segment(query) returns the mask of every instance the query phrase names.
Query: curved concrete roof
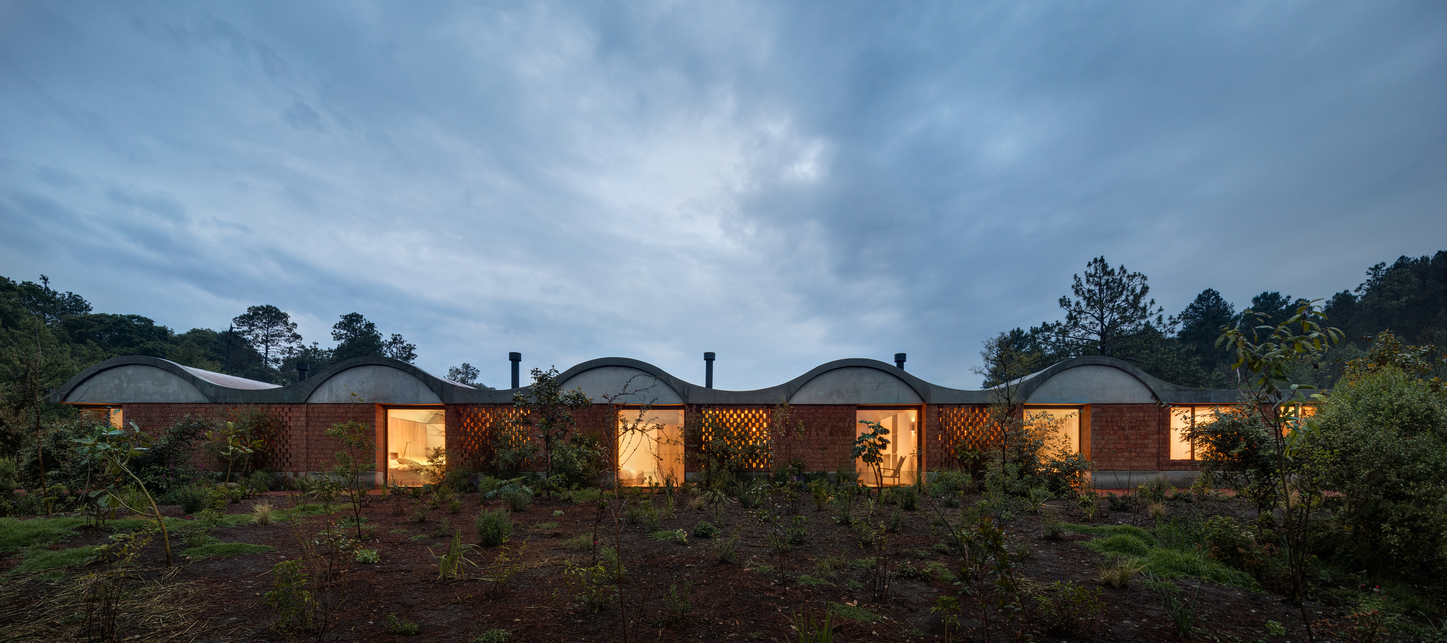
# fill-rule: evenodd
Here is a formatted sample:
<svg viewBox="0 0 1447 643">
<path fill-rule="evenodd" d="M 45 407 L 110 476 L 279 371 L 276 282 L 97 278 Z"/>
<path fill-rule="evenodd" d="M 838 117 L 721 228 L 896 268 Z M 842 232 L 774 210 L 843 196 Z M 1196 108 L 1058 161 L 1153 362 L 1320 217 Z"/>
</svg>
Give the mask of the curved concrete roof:
<svg viewBox="0 0 1447 643">
<path fill-rule="evenodd" d="M 511 404 L 514 394 L 526 389 L 480 390 L 439 378 L 405 362 L 381 357 L 354 358 L 337 364 L 302 382 L 283 387 L 187 367 L 159 358 L 134 356 L 114 358 L 90 367 L 56 390 L 49 399 L 55 403 L 104 404 L 152 402 L 205 402 L 230 404 L 306 403 L 459 404 Z M 567 388 L 581 387 L 595 402 L 614 401 L 631 404 L 768 405 L 787 401 L 793 404 L 989 404 L 995 399 L 992 390 L 963 390 L 934 385 L 888 363 L 870 359 L 842 359 L 823 364 L 787 382 L 762 389 L 735 391 L 707 388 L 681 380 L 651 364 L 628 358 L 610 357 L 582 362 L 558 375 Z M 1237 391 L 1182 388 L 1150 376 L 1127 362 L 1109 357 L 1081 357 L 1061 362 L 1021 380 L 1016 398 L 1032 403 L 1063 404 L 1108 403 L 1231 403 L 1237 400 Z"/>
</svg>

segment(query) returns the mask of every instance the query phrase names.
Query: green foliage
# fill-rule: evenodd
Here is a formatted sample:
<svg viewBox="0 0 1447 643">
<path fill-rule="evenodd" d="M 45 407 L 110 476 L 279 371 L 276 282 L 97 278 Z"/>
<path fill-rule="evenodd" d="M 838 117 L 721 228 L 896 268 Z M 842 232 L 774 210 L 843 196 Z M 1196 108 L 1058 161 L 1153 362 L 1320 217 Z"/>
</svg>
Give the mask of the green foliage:
<svg viewBox="0 0 1447 643">
<path fill-rule="evenodd" d="M 700 487 L 713 491 L 733 491 L 741 482 L 746 472 L 765 467 L 760 465 L 769 461 L 772 453 L 772 432 L 757 432 L 740 417 L 705 408 L 701 412 L 688 414 L 684 430 L 685 449 L 697 456 L 701 469 Z"/>
<path fill-rule="evenodd" d="M 476 518 L 475 523 L 480 543 L 484 547 L 496 547 L 506 543 L 513 530 L 513 523 L 509 513 L 503 510 L 482 510 Z"/>
<path fill-rule="evenodd" d="M 1309 444 L 1321 453 L 1324 486 L 1336 492 L 1325 501 L 1345 533 L 1339 551 L 1351 564 L 1375 572 L 1391 571 L 1437 577 L 1443 570 L 1440 554 L 1447 542 L 1447 394 L 1430 382 L 1418 378 L 1423 372 L 1410 373 L 1390 365 L 1380 365 L 1346 377 L 1315 416 L 1315 430 L 1308 434 Z"/>
<path fill-rule="evenodd" d="M 194 484 L 175 489 L 171 494 L 171 499 L 182 508 L 183 512 L 188 515 L 198 512 L 210 506 L 212 498 L 211 490 Z"/>
<path fill-rule="evenodd" d="M 374 470 L 376 466 L 373 454 L 373 429 L 362 422 L 350 421 L 343 423 L 335 424 L 325 430 L 325 435 L 338 441 L 344 449 L 334 454 L 334 463 L 333 474 L 346 496 L 352 509 L 358 540 L 362 539 L 361 510 L 368 490 L 374 485 L 366 479 L 372 477 L 365 474 Z"/>
<path fill-rule="evenodd" d="M 862 623 L 877 623 L 884 619 L 882 616 L 862 607 L 831 602 L 828 605 L 828 613 L 846 619 Z"/>
<path fill-rule="evenodd" d="M 861 460 L 874 471 L 877 486 L 882 494 L 883 484 L 882 468 L 883 462 L 882 453 L 888 449 L 890 441 L 887 437 L 891 431 L 879 423 L 861 420 L 858 422 L 864 424 L 870 429 L 864 433 L 858 435 L 852 445 L 851 456 L 857 460 Z"/>
<path fill-rule="evenodd" d="M 375 564 L 380 563 L 380 554 L 378 549 L 358 549 L 355 556 L 356 562 L 364 564 Z"/>
<path fill-rule="evenodd" d="M 406 636 L 415 635 L 420 632 L 420 626 L 416 623 L 401 617 L 395 614 L 388 614 L 384 626 L 387 633 L 393 635 L 402 635 Z"/>
<path fill-rule="evenodd" d="M 510 632 L 507 630 L 494 628 L 486 631 L 479 635 L 474 641 L 474 643 L 506 643 L 510 637 Z"/>
<path fill-rule="evenodd" d="M 525 391 L 514 395 L 514 405 L 520 414 L 511 421 L 514 426 L 524 429 L 541 444 L 543 458 L 546 464 L 548 477 L 551 486 L 557 448 L 570 437 L 577 424 L 571 412 L 591 406 L 592 400 L 578 388 L 564 393 L 557 369 L 551 368 L 547 371 L 534 368 L 532 374 L 534 381 Z"/>
<path fill-rule="evenodd" d="M 55 550 L 35 549 L 27 550 L 23 554 L 21 563 L 6 573 L 15 574 L 22 574 L 53 569 L 76 567 L 84 565 L 95 559 L 97 546 L 82 546 L 71 548 Z"/>
<path fill-rule="evenodd" d="M 1198 584 L 1189 602 L 1179 595 L 1179 589 L 1174 584 L 1163 581 L 1153 576 L 1148 584 L 1157 595 L 1169 617 L 1177 634 L 1183 638 L 1190 637 L 1196 628 L 1200 588 Z"/>
<path fill-rule="evenodd" d="M 830 609 L 825 611 L 822 620 L 818 615 L 811 612 L 800 612 L 792 615 L 792 626 L 797 636 L 796 643 L 832 643 L 834 610 Z"/>
<path fill-rule="evenodd" d="M 700 521 L 692 528 L 691 535 L 697 538 L 710 539 L 721 533 L 719 528 L 708 522 L 704 521 Z"/>
<path fill-rule="evenodd" d="M 1039 615 L 1044 619 L 1042 623 L 1049 634 L 1062 638 L 1076 638 L 1082 636 L 1091 628 L 1104 612 L 1104 604 L 1101 590 L 1084 587 L 1076 583 L 1068 581 L 1057 581 L 1046 586 L 1035 597 Z"/>
<path fill-rule="evenodd" d="M 275 547 L 271 546 L 237 542 L 213 542 L 181 550 L 181 555 L 196 560 L 204 558 L 224 558 L 242 555 L 275 551 Z"/>
<path fill-rule="evenodd" d="M 23 520 L 12 517 L 0 518 L 0 554 L 47 545 L 75 535 L 78 529 L 87 523 L 86 519 L 66 517 L 48 518 L 38 518 Z"/>
<path fill-rule="evenodd" d="M 312 628 L 317 607 L 312 594 L 308 587 L 308 581 L 303 562 L 299 560 L 287 560 L 276 564 L 272 569 L 273 587 L 264 597 L 267 604 L 277 615 L 276 628 L 282 630 L 294 629 L 308 630 Z"/>
<path fill-rule="evenodd" d="M 587 566 L 581 565 L 569 558 L 564 563 L 564 584 L 568 593 L 574 601 L 583 605 L 592 611 L 599 611 L 617 596 L 617 586 L 611 582 L 616 578 L 604 561 Z"/>
<path fill-rule="evenodd" d="M 561 489 L 581 488 L 595 484 L 599 472 L 603 470 L 604 464 L 603 458 L 604 452 L 600 442 L 592 436 L 581 434 L 572 434 L 567 440 L 556 445 L 552 458 L 552 474 L 555 487 Z"/>
<path fill-rule="evenodd" d="M 1233 406 L 1217 408 L 1211 420 L 1195 423 L 1185 433 L 1194 446 L 1203 475 L 1225 483 L 1239 494 L 1253 501 L 1259 510 L 1265 510 L 1274 505 L 1280 496 L 1279 463 L 1276 443 L 1270 428 L 1264 425 L 1259 416 L 1246 408 Z"/>
<path fill-rule="evenodd" d="M 453 534 L 447 550 L 441 554 L 435 554 L 429 549 L 429 553 L 437 557 L 438 581 L 459 580 L 466 578 L 466 565 L 478 566 L 475 562 L 467 558 L 467 553 L 475 547 L 469 544 L 465 546 L 461 541 L 460 530 Z"/>
</svg>

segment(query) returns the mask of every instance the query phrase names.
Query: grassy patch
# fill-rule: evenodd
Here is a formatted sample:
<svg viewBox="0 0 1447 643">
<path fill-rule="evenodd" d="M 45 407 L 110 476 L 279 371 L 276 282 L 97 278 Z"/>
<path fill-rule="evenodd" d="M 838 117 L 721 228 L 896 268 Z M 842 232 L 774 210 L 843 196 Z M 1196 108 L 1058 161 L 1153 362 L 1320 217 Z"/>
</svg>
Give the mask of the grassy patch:
<svg viewBox="0 0 1447 643">
<path fill-rule="evenodd" d="M 12 518 L 0 518 L 0 554 L 52 543 L 77 534 L 76 529 L 88 521 L 83 518 L 35 518 L 23 520 Z"/>
<path fill-rule="evenodd" d="M 24 561 L 10 572 L 12 573 L 23 573 L 78 566 L 83 565 L 90 561 L 94 555 L 95 546 L 84 546 L 74 548 L 55 550 L 30 550 L 24 553 Z"/>
<path fill-rule="evenodd" d="M 812 586 L 834 586 L 832 582 L 805 574 L 801 574 L 797 579 L 798 584 Z"/>
<path fill-rule="evenodd" d="M 1145 556 L 1152 550 L 1151 546 L 1141 539 L 1129 534 L 1120 533 L 1087 541 L 1084 546 L 1099 553 L 1123 555 L 1133 557 L 1140 557 Z"/>
<path fill-rule="evenodd" d="M 559 526 L 559 522 L 545 522 L 543 523 L 538 523 L 531 526 L 532 529 L 541 531 L 545 531 L 555 529 Z"/>
<path fill-rule="evenodd" d="M 388 533 L 393 534 L 406 534 L 411 532 L 404 528 L 396 528 L 389 531 Z"/>
<path fill-rule="evenodd" d="M 432 536 L 425 534 L 418 534 L 420 535 L 415 535 L 407 539 L 410 541 L 415 541 L 423 539 L 431 538 Z"/>
<path fill-rule="evenodd" d="M 873 623 L 883 620 L 881 616 L 861 607 L 830 602 L 828 607 L 828 611 L 838 617 L 860 622 L 869 623 Z"/>
<path fill-rule="evenodd" d="M 246 543 L 231 542 L 229 543 L 214 543 L 182 550 L 180 555 L 196 559 L 212 557 L 222 558 L 248 554 L 270 552 L 276 549 L 271 546 Z"/>
<path fill-rule="evenodd" d="M 1100 526 L 1086 526 L 1066 523 L 1061 527 L 1068 531 L 1100 536 L 1083 544 L 1086 548 L 1107 555 L 1134 559 L 1140 563 L 1142 572 L 1163 579 L 1190 577 L 1256 592 L 1263 590 L 1251 575 L 1211 559 L 1196 549 L 1177 549 L 1164 545 L 1168 544 L 1187 545 L 1194 539 L 1178 525 L 1172 525 L 1162 539 L 1142 528 L 1128 525 Z"/>
</svg>

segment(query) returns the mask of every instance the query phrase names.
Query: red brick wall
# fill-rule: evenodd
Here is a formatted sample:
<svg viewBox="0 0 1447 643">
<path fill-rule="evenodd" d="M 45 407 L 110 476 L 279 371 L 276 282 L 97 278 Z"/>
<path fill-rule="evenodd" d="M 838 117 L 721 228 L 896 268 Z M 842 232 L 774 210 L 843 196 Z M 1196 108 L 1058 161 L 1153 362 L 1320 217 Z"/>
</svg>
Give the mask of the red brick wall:
<svg viewBox="0 0 1447 643">
<path fill-rule="evenodd" d="M 385 416 L 380 406 L 364 404 L 278 404 L 259 406 L 272 414 L 281 416 L 286 425 L 285 433 L 273 450 L 274 469 L 281 472 L 310 472 L 331 470 L 335 453 L 342 448 L 339 442 L 324 435 L 325 430 L 335 424 L 355 420 L 374 428 L 375 434 Z M 124 419 L 127 423 L 134 421 L 148 433 L 156 436 L 167 427 L 189 415 L 222 421 L 233 405 L 211 404 L 125 404 L 123 408 Z M 215 468 L 215 461 L 199 448 L 192 462 L 207 468 Z"/>
<path fill-rule="evenodd" d="M 1169 452 L 1165 450 L 1169 424 L 1168 409 L 1154 404 L 1091 404 L 1090 408 L 1091 458 L 1097 471 L 1164 470 Z"/>
<path fill-rule="evenodd" d="M 791 423 L 802 422 L 805 428 L 803 437 L 790 445 L 791 456 L 803 459 L 807 471 L 833 472 L 842 465 L 852 469 L 851 447 L 856 435 L 856 407 L 852 405 L 800 405 L 791 407 Z M 775 450 L 776 467 L 787 464 L 787 459 L 782 459 L 778 449 Z M 779 444 L 779 438 L 775 435 L 775 445 Z"/>
</svg>

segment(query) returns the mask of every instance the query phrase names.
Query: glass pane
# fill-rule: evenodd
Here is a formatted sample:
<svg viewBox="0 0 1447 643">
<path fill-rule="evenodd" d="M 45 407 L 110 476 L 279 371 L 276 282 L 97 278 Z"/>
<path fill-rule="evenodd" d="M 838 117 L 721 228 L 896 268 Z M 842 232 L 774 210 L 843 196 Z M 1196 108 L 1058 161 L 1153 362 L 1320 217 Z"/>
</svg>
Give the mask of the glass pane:
<svg viewBox="0 0 1447 643">
<path fill-rule="evenodd" d="M 619 464 L 618 476 L 620 484 L 629 485 L 663 484 L 670 480 L 676 485 L 684 480 L 683 443 L 683 409 L 624 409 L 619 412 L 618 460 Z"/>
<path fill-rule="evenodd" d="M 1071 408 L 1026 408 L 1026 424 L 1031 427 L 1041 426 L 1050 428 L 1052 435 L 1046 446 L 1048 452 L 1053 453 L 1062 441 L 1066 446 L 1067 452 L 1071 454 L 1079 453 L 1080 417 L 1081 413 L 1079 409 Z"/>
<path fill-rule="evenodd" d="M 914 483 L 918 474 L 917 446 L 918 442 L 917 409 L 890 409 L 886 410 L 856 410 L 856 420 L 878 423 L 890 431 L 886 437 L 889 442 L 887 449 L 881 453 L 882 461 L 877 475 L 875 469 L 861 458 L 856 460 L 855 466 L 860 475 L 861 483 L 876 487 L 882 477 L 884 486 L 895 486 Z M 868 432 L 870 427 L 862 423 L 856 422 L 856 438 Z"/>
<path fill-rule="evenodd" d="M 422 472 L 427 465 L 429 456 L 438 456 L 445 463 L 445 417 L 443 409 L 388 409 L 387 414 L 387 481 L 389 485 L 410 486 L 420 486 L 430 482 Z"/>
<path fill-rule="evenodd" d="M 1187 438 L 1187 430 L 1191 428 L 1193 419 L 1198 416 L 1193 413 L 1193 407 L 1172 407 L 1170 424 L 1171 432 L 1169 459 L 1174 460 L 1193 460 L 1191 443 Z"/>
</svg>

